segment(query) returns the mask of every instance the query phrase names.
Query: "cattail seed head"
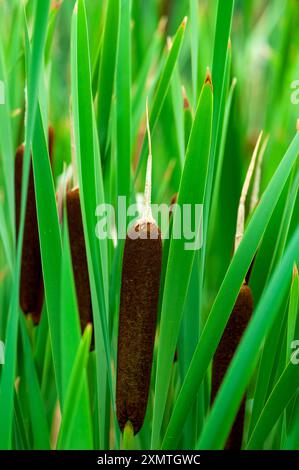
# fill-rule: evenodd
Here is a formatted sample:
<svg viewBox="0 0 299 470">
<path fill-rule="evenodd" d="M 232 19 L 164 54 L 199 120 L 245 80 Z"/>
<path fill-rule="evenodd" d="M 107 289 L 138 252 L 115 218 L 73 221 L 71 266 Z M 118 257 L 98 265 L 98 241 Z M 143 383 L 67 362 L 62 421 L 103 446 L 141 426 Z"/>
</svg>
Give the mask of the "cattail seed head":
<svg viewBox="0 0 299 470">
<path fill-rule="evenodd" d="M 34 324 L 39 324 L 44 298 L 44 290 L 39 237 L 33 172 L 32 161 L 30 164 L 27 198 L 22 253 L 21 264 L 19 300 L 22 311 L 26 314 L 31 314 Z M 21 204 L 22 177 L 23 173 L 24 145 L 20 145 L 16 151 L 15 164 L 15 208 L 16 234 L 18 238 L 20 220 Z M 49 154 L 50 162 L 52 165 L 52 156 L 54 137 L 54 129 L 50 126 L 48 135 L 49 143 Z"/>
<path fill-rule="evenodd" d="M 162 243 L 160 230 L 154 222 L 137 223 L 137 224 L 128 231 L 124 249 L 120 306 L 118 346 L 116 400 L 117 416 L 120 428 L 122 432 L 128 420 L 132 423 L 135 435 L 140 430 L 145 416 L 149 390 L 154 345 L 161 270 L 162 256 Z"/>
<path fill-rule="evenodd" d="M 212 379 L 211 400 L 213 402 L 219 389 L 228 368 L 242 337 L 252 315 L 253 309 L 253 300 L 250 287 L 244 283 L 239 293 L 234 307 L 214 356 L 212 371 Z M 245 402 L 244 398 L 237 415 L 230 434 L 226 444 L 226 449 L 241 449 L 245 411 Z"/>
<path fill-rule="evenodd" d="M 93 324 L 91 295 L 90 288 L 86 250 L 80 200 L 79 189 L 77 188 L 67 192 L 66 199 L 67 214 L 72 261 L 74 276 L 77 298 L 80 320 L 81 330 L 83 332 L 88 323 Z M 92 339 L 91 349 L 94 349 L 94 340 Z"/>
<path fill-rule="evenodd" d="M 21 263 L 20 284 L 19 300 L 22 311 L 26 314 L 31 314 L 33 319 L 34 324 L 38 324 L 43 306 L 44 292 L 39 238 L 37 217 L 35 195 L 33 171 L 31 162 L 30 167 L 24 229 L 23 243 Z M 16 213 L 16 232 L 18 237 L 20 219 L 21 205 L 21 196 L 24 152 L 24 146 L 22 145 L 17 149 L 15 161 L 15 191 Z"/>
</svg>

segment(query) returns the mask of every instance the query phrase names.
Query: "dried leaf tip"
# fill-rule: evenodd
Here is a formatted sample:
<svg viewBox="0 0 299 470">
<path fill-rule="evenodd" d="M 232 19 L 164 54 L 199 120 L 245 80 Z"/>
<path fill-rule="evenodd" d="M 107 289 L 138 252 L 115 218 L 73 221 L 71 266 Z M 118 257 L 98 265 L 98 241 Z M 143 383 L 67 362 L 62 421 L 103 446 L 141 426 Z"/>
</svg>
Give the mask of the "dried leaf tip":
<svg viewBox="0 0 299 470">
<path fill-rule="evenodd" d="M 184 109 L 188 109 L 190 108 L 190 104 L 188 99 L 185 87 L 182 84 L 181 90 L 182 88 L 182 93 L 184 104 Z"/>
<path fill-rule="evenodd" d="M 297 277 L 299 276 L 297 264 L 296 266 L 296 262 L 293 267 L 293 280 Z"/>
<path fill-rule="evenodd" d="M 239 205 L 237 219 L 237 223 L 235 239 L 235 244 L 234 251 L 235 253 L 240 244 L 244 234 L 245 220 L 245 207 L 246 199 L 251 180 L 254 171 L 255 165 L 256 160 L 260 144 L 263 133 L 263 131 L 261 131 L 258 138 L 252 157 L 250 163 L 246 176 L 242 190 Z"/>
<path fill-rule="evenodd" d="M 206 76 L 204 84 L 209 85 L 213 91 L 212 79 L 211 72 L 211 71 L 209 67 L 207 67 Z"/>
<path fill-rule="evenodd" d="M 158 32 L 161 36 L 162 35 L 165 33 L 168 20 L 167 16 L 162 16 L 158 24 Z"/>
<path fill-rule="evenodd" d="M 62 3 L 62 0 L 53 0 L 51 4 L 51 10 L 58 10 L 60 7 Z"/>
<path fill-rule="evenodd" d="M 250 205 L 250 213 L 254 210 L 258 203 L 260 194 L 260 188 L 262 173 L 262 166 L 263 158 L 269 139 L 269 135 L 267 135 L 264 141 L 259 154 L 254 180 L 252 193 Z"/>
<path fill-rule="evenodd" d="M 167 48 L 168 52 L 170 52 L 173 44 L 172 38 L 169 36 L 167 38 Z"/>
<path fill-rule="evenodd" d="M 149 118 L 148 101 L 147 97 L 146 104 L 146 123 L 148 138 L 148 145 L 149 151 L 147 164 L 146 175 L 145 187 L 144 196 L 144 212 L 143 217 L 147 223 L 153 221 L 152 213 L 151 208 L 151 197 L 152 175 L 152 149 L 151 138 Z"/>
<path fill-rule="evenodd" d="M 296 131 L 299 132 L 299 119 L 297 119 L 296 126 Z"/>
<path fill-rule="evenodd" d="M 184 29 L 185 29 L 187 24 L 188 18 L 189 17 L 185 16 L 181 24 L 181 25 L 183 28 Z"/>
</svg>

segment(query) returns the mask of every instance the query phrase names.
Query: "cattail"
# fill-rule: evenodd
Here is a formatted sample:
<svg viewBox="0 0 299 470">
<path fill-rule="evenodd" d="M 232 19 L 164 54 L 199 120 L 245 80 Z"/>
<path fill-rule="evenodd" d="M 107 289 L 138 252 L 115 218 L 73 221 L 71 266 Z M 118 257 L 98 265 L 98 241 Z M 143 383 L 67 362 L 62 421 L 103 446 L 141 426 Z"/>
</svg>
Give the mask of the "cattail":
<svg viewBox="0 0 299 470">
<path fill-rule="evenodd" d="M 235 304 L 213 359 L 212 374 L 211 401 L 213 402 L 219 389 L 228 368 L 249 322 L 253 312 L 253 299 L 250 287 L 247 284 L 245 279 Z M 245 206 L 246 198 L 254 169 L 257 155 L 262 135 L 262 132 L 258 139 L 246 177 L 243 187 L 239 205 L 235 243 L 235 251 L 236 251 L 242 239 L 244 233 L 245 217 Z M 240 450 L 242 442 L 244 424 L 246 399 L 244 397 L 230 432 L 225 448 L 231 450 Z"/>
<path fill-rule="evenodd" d="M 249 286 L 244 284 L 241 288 L 233 310 L 225 329 L 222 337 L 214 356 L 212 372 L 212 381 L 211 400 L 213 402 L 236 350 L 253 312 L 253 301 L 251 291 Z M 241 448 L 245 413 L 245 399 L 243 399 L 226 444 L 226 449 L 234 449 L 236 450 Z"/>
<path fill-rule="evenodd" d="M 145 208 L 143 216 L 133 227 L 128 230 L 124 249 L 122 275 L 119 324 L 117 368 L 116 400 L 117 416 L 120 428 L 123 432 L 126 423 L 131 422 L 135 435 L 139 431 L 143 423 L 146 411 L 149 391 L 155 336 L 162 257 L 162 243 L 160 230 L 152 216 L 150 204 L 151 182 L 151 163 L 152 157 L 147 110 L 147 124 L 149 139 L 149 153 L 147 169 L 145 193 Z"/>
<path fill-rule="evenodd" d="M 79 189 L 77 188 L 67 192 L 66 199 L 67 214 L 72 261 L 74 276 L 77 298 L 80 320 L 81 330 L 83 332 L 88 323 L 93 323 L 91 294 L 90 287 L 88 269 L 86 250 L 80 200 Z M 91 348 L 92 350 L 94 347 L 94 339 L 92 339 Z"/>
<path fill-rule="evenodd" d="M 188 97 L 184 86 L 182 86 L 182 93 L 184 105 L 184 128 L 185 148 L 187 149 L 188 144 L 191 131 L 193 123 L 193 119 L 192 112 Z"/>
<path fill-rule="evenodd" d="M 41 260 L 37 218 L 35 197 L 34 182 L 32 165 L 31 163 L 29 176 L 26 209 L 24 231 L 21 264 L 19 300 L 22 311 L 26 314 L 31 314 L 34 324 L 38 324 L 40 319 L 43 303 L 43 284 Z M 16 232 L 18 237 L 20 219 L 22 178 L 24 153 L 24 146 L 22 145 L 17 149 L 15 161 L 15 189 L 16 211 Z"/>
<path fill-rule="evenodd" d="M 39 238 L 35 196 L 34 181 L 32 162 L 30 162 L 28 189 L 26 207 L 22 254 L 21 263 L 19 302 L 22 310 L 25 314 L 31 314 L 34 324 L 39 324 L 44 298 L 44 291 Z M 15 160 L 15 175 L 16 233 L 18 238 L 20 220 L 22 180 L 24 153 L 24 144 L 17 149 Z M 54 137 L 54 132 L 52 128 L 49 131 L 49 147 L 50 161 L 52 161 L 52 145 Z"/>
</svg>

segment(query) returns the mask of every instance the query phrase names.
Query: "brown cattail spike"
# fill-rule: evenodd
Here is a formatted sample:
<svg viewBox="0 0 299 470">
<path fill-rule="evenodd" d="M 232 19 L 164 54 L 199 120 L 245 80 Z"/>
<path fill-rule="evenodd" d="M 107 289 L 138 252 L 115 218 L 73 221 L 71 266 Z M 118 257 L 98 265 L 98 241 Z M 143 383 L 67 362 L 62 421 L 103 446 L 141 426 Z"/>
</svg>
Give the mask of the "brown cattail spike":
<svg viewBox="0 0 299 470">
<path fill-rule="evenodd" d="M 26 314 L 31 314 L 33 319 L 34 324 L 39 324 L 44 298 L 44 291 L 39 238 L 34 184 L 34 180 L 32 162 L 30 162 L 30 167 L 27 198 L 24 230 L 21 265 L 20 290 L 19 298 L 22 311 Z M 16 233 L 18 238 L 19 229 L 21 204 L 21 196 L 24 152 L 24 144 L 17 149 L 15 161 L 15 190 L 16 220 Z M 52 166 L 52 156 L 54 136 L 54 130 L 51 126 L 49 129 L 49 157 Z"/>
<path fill-rule="evenodd" d="M 90 288 L 87 260 L 83 226 L 81 208 L 80 202 L 79 189 L 77 188 L 67 192 L 66 199 L 67 213 L 72 260 L 75 284 L 80 318 L 81 330 L 83 332 L 88 323 L 93 324 L 91 295 Z M 94 346 L 94 341 L 92 340 L 91 350 Z"/>
<path fill-rule="evenodd" d="M 34 324 L 38 324 L 40 319 L 43 303 L 44 294 L 39 237 L 36 207 L 34 183 L 33 171 L 31 162 L 30 167 L 24 229 L 23 243 L 21 263 L 20 284 L 19 300 L 22 311 L 26 314 L 31 314 L 33 319 Z M 22 145 L 17 149 L 15 161 L 15 190 L 16 212 L 16 232 L 18 238 L 21 206 L 21 196 L 24 152 L 24 146 Z"/>
<path fill-rule="evenodd" d="M 155 334 L 158 302 L 162 256 L 162 249 L 161 234 L 159 229 L 154 223 L 148 223 L 135 226 L 129 230 L 125 244 L 123 262 L 119 325 L 117 375 L 116 400 L 118 422 L 122 431 L 128 420 L 133 424 L 135 434 L 140 430 L 145 416 L 149 390 Z M 136 234 L 140 238 L 134 240 Z"/>
<path fill-rule="evenodd" d="M 217 349 L 214 358 L 212 372 L 212 383 L 211 400 L 213 402 L 236 350 L 253 312 L 253 300 L 250 288 L 244 284 L 241 289 L 235 304 L 234 308 Z M 241 405 L 226 444 L 226 449 L 236 450 L 241 448 L 244 423 L 245 409 L 245 400 L 244 398 Z"/>
<path fill-rule="evenodd" d="M 150 204 L 151 200 L 151 172 L 152 160 L 150 134 L 148 118 L 148 106 L 147 111 L 147 126 L 149 138 L 149 153 L 146 178 L 145 193 L 145 209 L 142 218 L 128 231 L 124 249 L 120 306 L 118 346 L 116 400 L 117 416 L 120 428 L 123 431 L 128 421 L 132 424 L 135 435 L 140 430 L 145 416 L 148 398 L 156 327 L 162 259 L 162 242 L 160 230 L 152 216 Z"/>
</svg>

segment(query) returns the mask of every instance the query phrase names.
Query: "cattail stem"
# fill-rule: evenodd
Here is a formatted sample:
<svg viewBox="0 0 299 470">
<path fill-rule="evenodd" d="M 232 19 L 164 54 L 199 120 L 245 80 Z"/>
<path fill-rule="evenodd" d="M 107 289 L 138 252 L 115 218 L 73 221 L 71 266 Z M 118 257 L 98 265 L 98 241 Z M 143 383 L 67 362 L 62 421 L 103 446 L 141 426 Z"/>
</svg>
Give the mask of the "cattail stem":
<svg viewBox="0 0 299 470">
<path fill-rule="evenodd" d="M 129 420 L 124 427 L 123 440 L 123 450 L 134 450 L 134 429 L 131 422 Z"/>
</svg>

